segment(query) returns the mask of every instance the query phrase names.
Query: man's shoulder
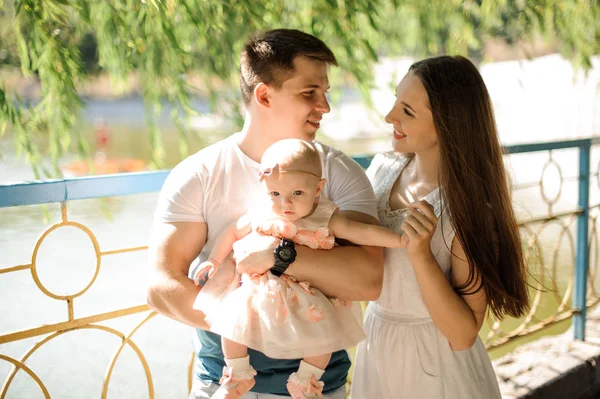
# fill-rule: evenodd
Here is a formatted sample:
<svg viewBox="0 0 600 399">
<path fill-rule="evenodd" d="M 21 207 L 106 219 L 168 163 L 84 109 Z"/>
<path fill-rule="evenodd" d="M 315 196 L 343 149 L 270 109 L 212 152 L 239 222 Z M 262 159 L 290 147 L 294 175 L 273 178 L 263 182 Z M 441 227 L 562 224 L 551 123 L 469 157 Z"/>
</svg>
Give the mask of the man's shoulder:
<svg viewBox="0 0 600 399">
<path fill-rule="evenodd" d="M 358 163 L 348 155 L 343 152 L 328 145 L 315 141 L 314 143 L 315 147 L 321 156 L 324 168 L 324 172 L 326 175 L 331 173 L 335 174 L 342 173 L 349 173 L 353 174 L 362 169 Z"/>
<path fill-rule="evenodd" d="M 213 161 L 223 156 L 224 152 L 233 151 L 236 144 L 235 133 L 225 138 L 205 147 L 189 157 L 197 161 L 202 162 Z"/>
<path fill-rule="evenodd" d="M 219 160 L 224 158 L 225 152 L 232 150 L 235 143 L 234 134 L 228 137 L 205 147 L 195 153 L 190 155 L 179 163 L 175 168 L 178 169 L 186 169 L 195 171 L 210 170 L 219 164 Z"/>
<path fill-rule="evenodd" d="M 351 158 L 341 151 L 330 146 L 317 141 L 312 142 L 315 146 L 315 147 L 320 154 L 324 161 L 341 157 L 351 159 Z"/>
</svg>

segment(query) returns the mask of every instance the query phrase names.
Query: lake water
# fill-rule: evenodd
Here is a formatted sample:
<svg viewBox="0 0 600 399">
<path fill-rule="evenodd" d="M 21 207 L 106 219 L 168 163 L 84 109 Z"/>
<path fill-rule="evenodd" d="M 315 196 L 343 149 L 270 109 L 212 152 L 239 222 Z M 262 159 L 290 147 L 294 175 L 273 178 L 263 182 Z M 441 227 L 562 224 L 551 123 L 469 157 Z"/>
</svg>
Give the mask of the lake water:
<svg viewBox="0 0 600 399">
<path fill-rule="evenodd" d="M 484 65 L 482 71 L 494 103 L 502 142 L 508 144 L 569 139 L 600 134 L 600 99 L 597 90 L 600 79 L 600 61 L 594 60 L 595 68 L 584 78 L 574 74 L 568 63 L 557 56 L 548 56 L 526 62 L 507 62 Z M 42 347 L 26 363 L 45 383 L 53 398 L 98 398 L 107 366 L 121 341 L 109 333 L 96 330 L 83 330 L 63 334 Z M 89 227 L 97 239 L 101 251 L 146 245 L 157 193 L 94 200 L 74 201 L 68 204 L 68 218 Z M 155 398 L 180 398 L 186 396 L 187 367 L 190 351 L 189 328 L 162 317 L 155 317 L 134 335 L 134 341 L 146 355 L 154 380 Z M 40 280 L 48 290 L 61 294 L 75 293 L 85 287 L 94 274 L 96 259 L 90 240 L 82 231 L 72 227 L 64 227 L 49 235 L 39 248 L 37 266 Z M 88 291 L 74 301 L 75 317 L 82 317 L 144 302 L 144 280 L 146 272 L 146 250 L 133 253 L 103 256 L 96 281 Z M 37 289 L 28 270 L 0 275 L 0 331 L 5 333 L 63 320 L 68 316 L 65 303 L 49 298 Z M 372 153 L 388 149 L 390 129 L 381 122 L 383 116 L 368 111 L 352 100 L 356 96 L 349 92 L 346 100 L 333 106 L 334 111 L 324 119 L 321 140 L 352 154 Z M 138 98 L 113 101 L 92 101 L 87 104 L 81 127 L 93 143 L 93 122 L 100 117 L 106 121 L 110 132 L 109 155 L 149 159 L 150 150 L 144 126 L 143 105 Z M 34 206 L 0 209 L 0 268 L 31 263 L 32 252 L 40 234 L 52 224 L 61 220 L 58 203 L 46 207 Z M 574 224 L 566 228 L 550 223 L 539 236 L 545 257 L 541 260 L 552 270 L 554 262 L 558 268 L 552 279 L 561 293 L 565 290 L 571 271 L 567 266 L 573 257 L 569 237 L 574 238 Z M 126 348 L 119 359 L 109 386 L 109 398 L 148 398 L 143 368 L 131 348 Z M 577 155 L 575 151 L 560 151 L 552 153 L 567 180 L 553 211 L 574 209 L 576 202 Z M 22 159 L 17 157 L 10 134 L 0 141 L 0 183 L 32 180 L 31 170 Z M 382 60 L 377 69 L 377 86 L 372 93 L 377 110 L 387 111 L 394 99 L 388 85 L 394 71 L 405 73 L 409 60 Z M 548 155 L 544 153 L 513 156 L 506 161 L 517 184 L 539 180 Z M 545 215 L 549 208 L 542 202 L 538 187 L 515 192 L 515 208 L 521 218 Z M 191 148 L 199 149 L 223 137 L 228 125 L 205 118 L 189 121 L 194 127 L 213 126 L 214 130 L 199 130 L 190 143 Z M 12 384 L 6 398 L 32 398 L 43 397 L 33 381 L 21 371 Z M 170 167 L 180 160 L 177 136 L 167 121 L 163 121 L 166 165 Z M 40 338 L 32 338 L 0 346 L 0 353 L 15 358 L 19 357 Z M 144 315 L 133 315 L 101 324 L 126 333 L 144 319 Z M 553 313 L 560 301 L 547 294 L 536 317 L 540 319 Z M 548 190 L 556 192 L 560 186 L 551 176 L 544 182 Z M 598 203 L 598 180 L 592 184 L 592 203 Z M 0 378 L 9 374 L 8 363 L 0 361 Z M 593 151 L 592 170 L 597 170 L 600 161 L 598 151 Z M 544 334 L 564 331 L 568 322 L 543 332 Z M 207 110 L 205 104 L 199 101 L 193 105 L 198 109 Z M 515 345 L 490 353 L 495 357 Z M 562 231 L 571 231 L 561 241 L 556 243 Z M 556 252 L 556 260 L 547 256 Z M 69 154 L 65 162 L 76 157 Z"/>
</svg>

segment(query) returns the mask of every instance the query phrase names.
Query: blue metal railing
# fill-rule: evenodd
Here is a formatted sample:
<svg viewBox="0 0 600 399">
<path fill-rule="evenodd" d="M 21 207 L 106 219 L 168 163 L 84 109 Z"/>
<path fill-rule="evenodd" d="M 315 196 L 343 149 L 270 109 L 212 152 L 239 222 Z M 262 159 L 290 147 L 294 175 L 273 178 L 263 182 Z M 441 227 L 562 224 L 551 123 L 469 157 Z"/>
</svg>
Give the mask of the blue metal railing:
<svg viewBox="0 0 600 399">
<path fill-rule="evenodd" d="M 575 269 L 575 283 L 573 297 L 573 307 L 576 312 L 574 315 L 574 331 L 576 339 L 585 340 L 585 334 L 586 307 L 587 289 L 587 280 L 589 265 L 589 255 L 588 238 L 589 230 L 588 226 L 589 218 L 590 159 L 591 143 L 579 146 L 579 173 L 578 206 L 582 213 L 578 216 L 577 231 L 577 243 Z"/>
<path fill-rule="evenodd" d="M 160 171 L 84 177 L 60 180 L 50 180 L 0 185 L 0 207 L 8 207 L 52 203 L 83 199 L 100 198 L 112 196 L 129 195 L 147 192 L 159 191 L 170 171 L 165 169 Z"/>
<path fill-rule="evenodd" d="M 70 201 L 75 200 L 134 194 L 159 191 L 168 175 L 168 170 L 161 171 L 86 177 L 60 180 L 40 181 L 0 185 L 0 207 L 9 207 Z M 579 150 L 579 184 L 577 238 L 575 266 L 575 284 L 573 293 L 574 333 L 576 339 L 585 340 L 585 334 L 587 283 L 589 264 L 589 249 L 588 245 L 589 229 L 590 155 L 592 145 L 600 144 L 600 136 L 586 139 L 505 146 L 504 151 L 508 154 L 516 154 L 572 148 Z M 363 167 L 367 167 L 373 156 L 357 156 L 353 158 Z"/>
</svg>

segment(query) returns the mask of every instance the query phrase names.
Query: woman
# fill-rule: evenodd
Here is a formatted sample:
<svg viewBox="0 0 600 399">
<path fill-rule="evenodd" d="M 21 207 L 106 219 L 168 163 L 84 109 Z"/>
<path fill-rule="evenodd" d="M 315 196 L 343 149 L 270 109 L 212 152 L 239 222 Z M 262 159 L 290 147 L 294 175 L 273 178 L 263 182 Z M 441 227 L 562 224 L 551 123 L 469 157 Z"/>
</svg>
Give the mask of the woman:
<svg viewBox="0 0 600 399">
<path fill-rule="evenodd" d="M 396 89 L 397 100 L 385 120 L 393 126 L 393 152 L 377 155 L 368 170 L 378 201 L 378 211 L 382 225 L 408 235 L 407 249 L 386 249 L 386 257 L 383 290 L 379 299 L 368 306 L 365 320 L 366 340 L 359 345 L 352 389 L 352 399 L 393 399 L 404 398 L 485 399 L 501 397 L 492 365 L 478 334 L 488 308 L 496 317 L 524 315 L 528 308 L 528 296 L 520 238 L 513 210 L 490 98 L 482 78 L 474 65 L 464 57 L 441 56 L 414 63 Z"/>
</svg>

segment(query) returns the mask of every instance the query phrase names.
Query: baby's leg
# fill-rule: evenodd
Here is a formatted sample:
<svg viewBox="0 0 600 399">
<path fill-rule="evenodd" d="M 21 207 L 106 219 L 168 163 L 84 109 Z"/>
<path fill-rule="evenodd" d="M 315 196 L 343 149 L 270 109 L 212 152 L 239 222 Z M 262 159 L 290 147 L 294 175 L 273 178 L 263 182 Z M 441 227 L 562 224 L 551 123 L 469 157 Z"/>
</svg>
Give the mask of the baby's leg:
<svg viewBox="0 0 600 399">
<path fill-rule="evenodd" d="M 246 357 L 248 354 L 248 348 L 244 345 L 238 343 L 222 337 L 222 346 L 225 360 L 230 359 L 234 359 Z"/>
<path fill-rule="evenodd" d="M 325 369 L 331 357 L 331 353 L 310 357 L 305 357 L 301 362 L 298 371 L 290 376 L 288 380 L 287 388 L 293 399 L 316 398 L 322 398 L 323 382 L 319 381 L 325 371 Z"/>
<path fill-rule="evenodd" d="M 310 357 L 305 357 L 303 360 L 311 365 L 323 370 L 324 371 L 330 360 L 332 353 Z"/>
<path fill-rule="evenodd" d="M 256 371 L 250 366 L 248 352 L 248 347 L 222 337 L 222 346 L 226 365 L 223 370 L 223 375 L 220 381 L 220 387 L 210 399 L 239 399 L 253 387 L 255 383 L 255 379 Z"/>
</svg>

